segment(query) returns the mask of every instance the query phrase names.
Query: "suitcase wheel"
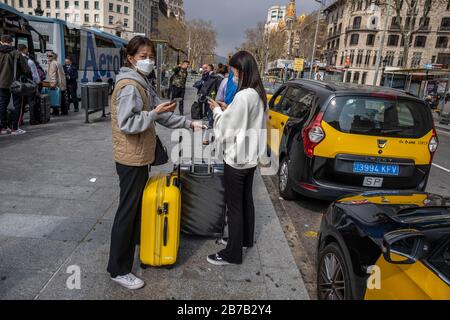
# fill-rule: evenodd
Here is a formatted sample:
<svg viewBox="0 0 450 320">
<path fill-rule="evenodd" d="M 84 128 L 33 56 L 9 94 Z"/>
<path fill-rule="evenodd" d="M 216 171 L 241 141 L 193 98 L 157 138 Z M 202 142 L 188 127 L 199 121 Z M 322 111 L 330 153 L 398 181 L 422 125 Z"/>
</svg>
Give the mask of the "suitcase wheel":
<svg viewBox="0 0 450 320">
<path fill-rule="evenodd" d="M 142 263 L 141 262 L 140 268 L 144 270 L 148 269 L 148 266 Z"/>
<path fill-rule="evenodd" d="M 172 270 L 174 267 L 174 265 L 169 265 L 167 266 L 166 267 L 167 270 Z"/>
</svg>

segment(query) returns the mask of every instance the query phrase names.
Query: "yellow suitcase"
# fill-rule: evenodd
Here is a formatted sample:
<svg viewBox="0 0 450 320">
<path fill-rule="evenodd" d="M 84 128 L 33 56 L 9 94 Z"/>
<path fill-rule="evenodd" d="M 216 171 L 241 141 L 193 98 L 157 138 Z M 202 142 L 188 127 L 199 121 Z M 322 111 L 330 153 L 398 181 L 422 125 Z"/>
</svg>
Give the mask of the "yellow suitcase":
<svg viewBox="0 0 450 320">
<path fill-rule="evenodd" d="M 140 256 L 142 266 L 170 266 L 176 264 L 180 238 L 181 202 L 180 181 L 176 173 L 168 174 L 161 173 L 149 179 L 143 194 L 141 224 L 141 233 Z"/>
</svg>

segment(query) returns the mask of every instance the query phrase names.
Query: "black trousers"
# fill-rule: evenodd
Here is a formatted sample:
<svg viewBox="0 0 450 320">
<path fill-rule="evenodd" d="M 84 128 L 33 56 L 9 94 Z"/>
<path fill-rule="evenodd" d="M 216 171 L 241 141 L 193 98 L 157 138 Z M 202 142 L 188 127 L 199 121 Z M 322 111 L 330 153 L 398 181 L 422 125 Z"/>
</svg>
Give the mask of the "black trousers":
<svg viewBox="0 0 450 320">
<path fill-rule="evenodd" d="M 182 89 L 182 87 L 172 86 L 171 92 L 172 96 L 172 99 L 179 98 L 181 98 L 182 99 L 180 103 L 179 104 L 179 109 L 180 115 L 184 115 L 184 104 L 185 90 L 184 86 Z"/>
<path fill-rule="evenodd" d="M 77 95 L 77 91 L 78 87 L 77 82 L 71 82 L 67 84 L 67 109 L 70 110 L 70 104 L 72 103 L 74 104 L 74 108 L 75 110 L 79 110 L 79 103 Z"/>
<path fill-rule="evenodd" d="M 149 176 L 149 166 L 137 167 L 126 166 L 116 163 L 116 169 L 119 176 L 120 186 L 120 199 L 112 230 L 109 261 L 107 270 L 113 278 L 118 276 L 122 276 L 131 272 L 133 264 L 136 246 L 140 241 L 141 213 L 142 196 Z"/>
<path fill-rule="evenodd" d="M 11 129 L 16 130 L 18 129 L 20 120 L 22 115 L 23 100 L 22 98 L 11 93 L 9 89 L 5 89 L 1 88 L 0 91 L 0 129 L 7 129 L 9 126 L 7 115 L 7 108 L 12 96 L 14 109 L 11 113 L 11 120 L 10 118 L 11 125 Z"/>
<path fill-rule="evenodd" d="M 253 247 L 254 243 L 255 215 L 255 211 L 253 199 L 253 181 L 256 168 L 241 170 L 236 169 L 226 164 L 224 172 L 226 204 L 228 209 L 228 225 L 229 237 L 227 247 L 219 253 L 225 261 L 236 264 L 242 264 L 242 259 L 243 247 Z"/>
</svg>

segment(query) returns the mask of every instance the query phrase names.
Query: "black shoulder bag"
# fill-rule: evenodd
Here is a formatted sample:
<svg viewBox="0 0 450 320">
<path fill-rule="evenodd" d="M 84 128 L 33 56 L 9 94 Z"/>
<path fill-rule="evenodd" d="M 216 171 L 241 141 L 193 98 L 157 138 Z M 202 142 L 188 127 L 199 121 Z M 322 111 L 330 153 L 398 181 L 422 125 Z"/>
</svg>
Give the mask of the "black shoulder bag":
<svg viewBox="0 0 450 320">
<path fill-rule="evenodd" d="M 14 58 L 14 70 L 13 81 L 10 87 L 10 90 L 12 94 L 22 97 L 31 95 L 36 92 L 37 88 L 37 85 L 31 80 L 25 77 L 21 76 L 20 79 L 17 79 L 17 73 L 18 55 L 16 54 Z"/>
<path fill-rule="evenodd" d="M 159 166 L 167 164 L 169 162 L 169 158 L 166 147 L 163 145 L 158 135 L 156 135 L 156 144 L 155 155 L 155 159 L 152 165 L 153 166 Z"/>
</svg>

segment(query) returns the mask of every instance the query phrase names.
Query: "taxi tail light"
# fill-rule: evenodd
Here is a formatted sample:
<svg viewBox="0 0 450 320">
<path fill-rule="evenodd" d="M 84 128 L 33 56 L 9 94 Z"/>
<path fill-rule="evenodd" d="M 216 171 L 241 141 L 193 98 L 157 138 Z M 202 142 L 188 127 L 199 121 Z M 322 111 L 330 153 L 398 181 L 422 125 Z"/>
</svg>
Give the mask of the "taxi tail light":
<svg viewBox="0 0 450 320">
<path fill-rule="evenodd" d="M 431 160 L 430 162 L 434 161 L 433 160 L 434 155 L 437 150 L 439 142 L 438 144 L 438 140 L 437 133 L 434 127 L 433 130 L 432 136 L 429 142 L 428 148 L 431 155 Z"/>
<path fill-rule="evenodd" d="M 312 157 L 314 155 L 314 151 L 315 147 L 323 141 L 325 137 L 325 133 L 321 125 L 324 116 L 324 112 L 320 112 L 307 127 L 303 129 L 302 135 L 305 153 L 308 157 Z"/>
</svg>

